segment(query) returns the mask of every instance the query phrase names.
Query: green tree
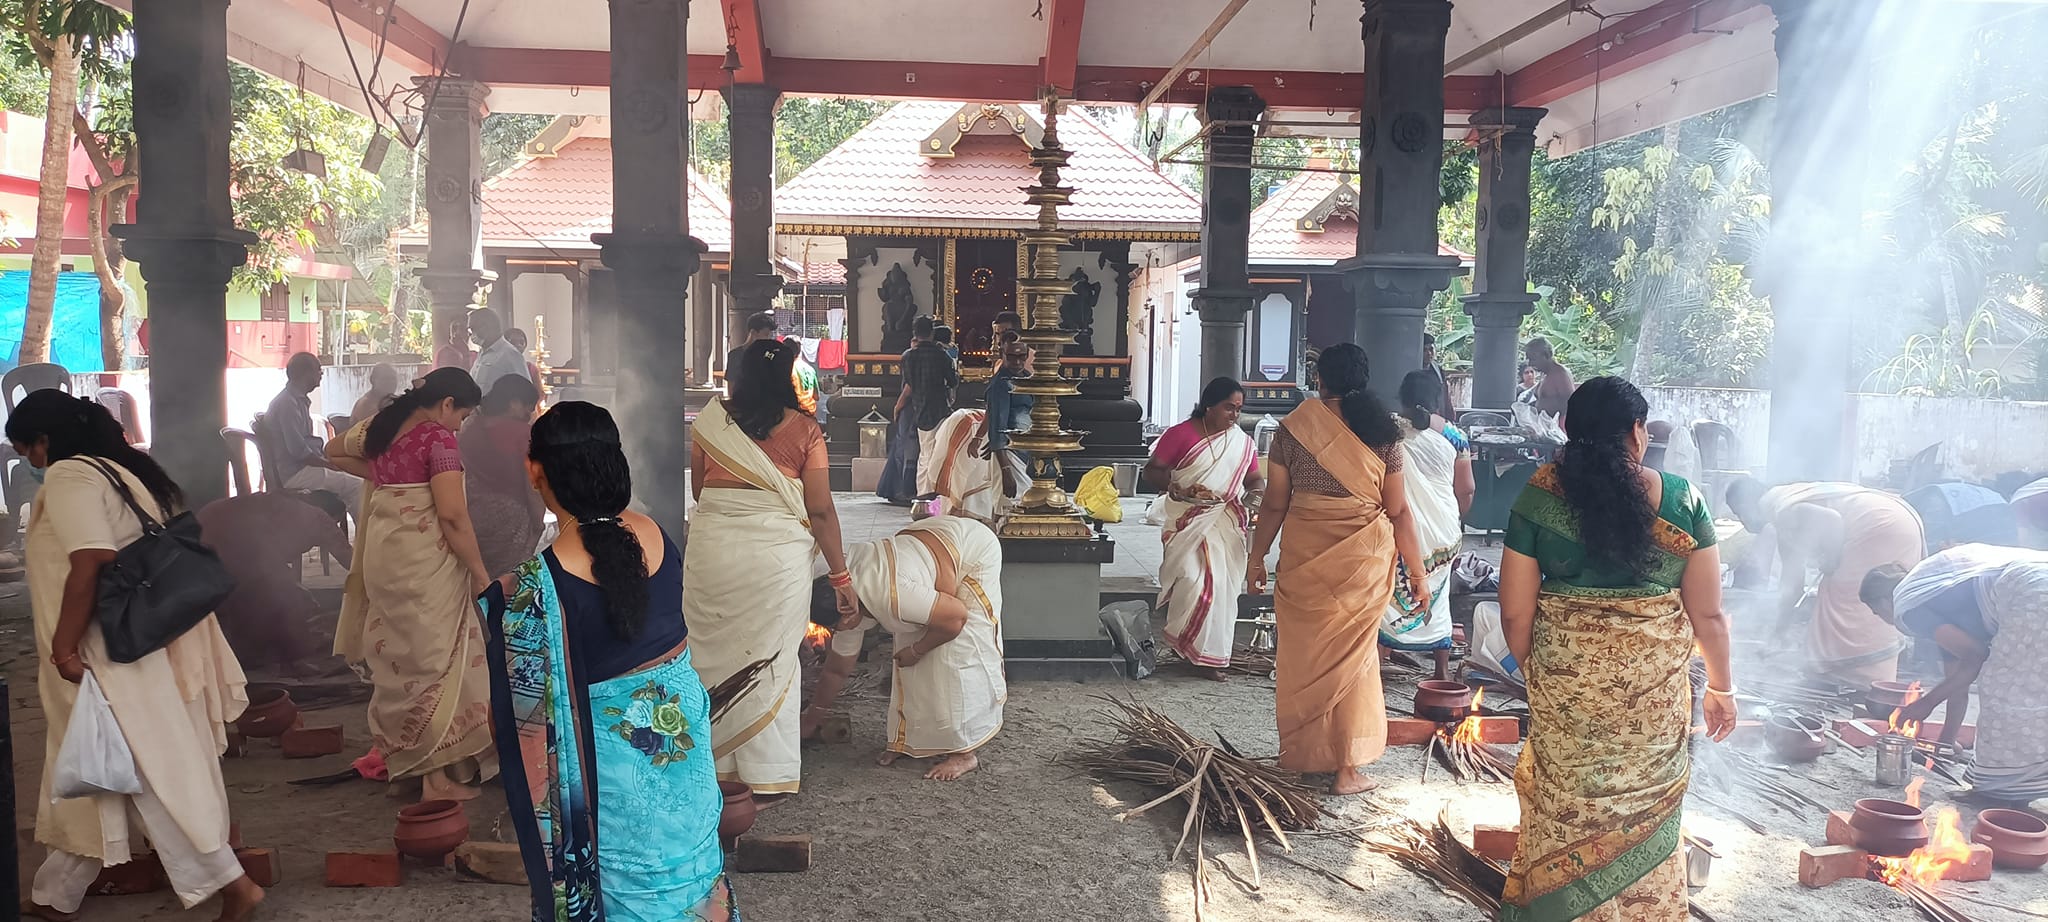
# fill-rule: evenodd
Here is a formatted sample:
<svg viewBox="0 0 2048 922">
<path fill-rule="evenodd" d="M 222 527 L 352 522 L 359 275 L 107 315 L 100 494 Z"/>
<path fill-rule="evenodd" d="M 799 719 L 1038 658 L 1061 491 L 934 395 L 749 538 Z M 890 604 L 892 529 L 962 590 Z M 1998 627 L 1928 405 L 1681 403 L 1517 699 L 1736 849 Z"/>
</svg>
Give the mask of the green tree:
<svg viewBox="0 0 2048 922">
<path fill-rule="evenodd" d="M 126 14 L 90 0 L 0 0 L 0 24 L 7 28 L 4 44 L 18 68 L 39 67 L 45 81 L 45 132 L 40 169 L 36 231 L 32 252 L 29 290 L 19 356 L 22 363 L 47 362 L 69 184 L 69 160 L 77 129 L 86 120 L 78 105 L 81 82 L 98 83 L 123 63 L 121 50 L 128 23 Z"/>
<path fill-rule="evenodd" d="M 888 110 L 892 102 L 856 99 L 789 97 L 783 100 L 775 122 L 776 184 L 789 181 Z M 731 153 L 728 121 L 721 103 L 719 118 L 692 123 L 690 161 L 696 170 L 721 189 L 729 186 Z"/>
</svg>

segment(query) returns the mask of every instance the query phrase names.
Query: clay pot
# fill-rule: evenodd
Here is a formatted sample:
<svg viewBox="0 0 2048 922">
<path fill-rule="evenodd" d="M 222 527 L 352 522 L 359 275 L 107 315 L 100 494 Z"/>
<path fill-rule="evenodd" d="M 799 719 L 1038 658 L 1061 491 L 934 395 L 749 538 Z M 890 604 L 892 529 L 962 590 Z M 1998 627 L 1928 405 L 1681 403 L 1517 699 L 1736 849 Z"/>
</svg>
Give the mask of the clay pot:
<svg viewBox="0 0 2048 922">
<path fill-rule="evenodd" d="M 1866 705 L 1872 717 L 1881 720 L 1888 719 L 1892 712 L 1906 705 L 1910 687 L 1908 683 L 1892 681 L 1878 681 L 1871 684 L 1866 691 Z"/>
<path fill-rule="evenodd" d="M 2015 810 L 1994 808 L 1981 811 L 1970 840 L 1992 848 L 1994 866 L 2003 869 L 2026 870 L 2037 869 L 2048 863 L 2048 823 L 2032 814 Z"/>
<path fill-rule="evenodd" d="M 1764 727 L 1765 746 L 1778 758 L 1789 763 L 1801 763 L 1815 760 L 1828 749 L 1828 739 L 1820 734 L 1824 724 L 1817 718 L 1798 716 L 1778 716 L 1770 719 Z"/>
<path fill-rule="evenodd" d="M 440 865 L 449 853 L 466 840 L 470 831 L 470 823 L 460 803 L 452 800 L 433 800 L 413 805 L 400 810 L 392 841 L 397 851 L 432 865 Z"/>
<path fill-rule="evenodd" d="M 297 708 L 286 688 L 274 685 L 251 685 L 248 689 L 251 701 L 235 725 L 242 735 L 248 738 L 277 738 L 292 727 L 298 716 Z"/>
<path fill-rule="evenodd" d="M 758 812 L 750 787 L 743 783 L 731 781 L 719 781 L 719 787 L 724 799 L 719 827 L 719 835 L 722 842 L 730 844 L 753 827 Z"/>
<path fill-rule="evenodd" d="M 1418 685 L 1414 700 L 1414 714 L 1422 719 L 1444 723 L 1462 720 L 1470 714 L 1473 692 L 1471 687 L 1461 683 L 1442 680 L 1422 680 Z"/>
<path fill-rule="evenodd" d="M 1922 809 L 1897 801 L 1877 798 L 1865 798 L 1855 802 L 1850 821 L 1854 845 L 1874 855 L 1889 857 L 1903 857 L 1928 844 L 1929 838 Z"/>
</svg>

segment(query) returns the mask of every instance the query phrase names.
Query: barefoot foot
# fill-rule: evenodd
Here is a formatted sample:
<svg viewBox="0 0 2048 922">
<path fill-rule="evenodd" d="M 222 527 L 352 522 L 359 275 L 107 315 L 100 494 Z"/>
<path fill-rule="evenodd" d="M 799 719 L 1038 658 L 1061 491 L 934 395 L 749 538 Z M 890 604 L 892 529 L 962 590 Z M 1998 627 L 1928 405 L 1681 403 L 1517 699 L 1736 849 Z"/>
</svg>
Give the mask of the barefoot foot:
<svg viewBox="0 0 2048 922">
<path fill-rule="evenodd" d="M 221 890 L 223 909 L 215 922 L 246 922 L 254 917 L 265 896 L 265 891 L 245 875 Z"/>
<path fill-rule="evenodd" d="M 973 771 L 978 767 L 978 758 L 971 753 L 959 753 L 945 757 L 930 769 L 925 776 L 926 780 L 949 781 L 956 780 Z"/>
<path fill-rule="evenodd" d="M 1337 772 L 1331 791 L 1334 796 L 1353 795 L 1368 792 L 1377 788 L 1380 783 L 1354 768 Z"/>
<path fill-rule="evenodd" d="M 1227 667 L 1204 668 L 1200 672 L 1203 677 L 1215 682 L 1223 683 L 1228 681 L 1228 671 Z"/>
<path fill-rule="evenodd" d="M 66 913 L 29 901 L 24 901 L 19 909 L 22 917 L 43 920 L 47 922 L 72 922 L 78 918 L 78 912 Z"/>
<path fill-rule="evenodd" d="M 877 765 L 885 767 L 892 766 L 902 757 L 901 754 L 893 751 L 885 751 L 877 758 Z"/>
</svg>

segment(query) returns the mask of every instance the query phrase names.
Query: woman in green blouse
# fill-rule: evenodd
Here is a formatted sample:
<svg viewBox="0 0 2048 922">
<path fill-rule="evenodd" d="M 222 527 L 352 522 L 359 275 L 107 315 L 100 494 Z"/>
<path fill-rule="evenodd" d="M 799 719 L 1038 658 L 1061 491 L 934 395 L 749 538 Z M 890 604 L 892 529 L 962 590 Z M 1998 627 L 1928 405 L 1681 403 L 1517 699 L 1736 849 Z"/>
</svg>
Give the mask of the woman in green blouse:
<svg viewBox="0 0 2048 922">
<path fill-rule="evenodd" d="M 1708 734 L 1718 741 L 1732 730 L 1736 715 L 1712 517 L 1698 491 L 1684 479 L 1643 467 L 1648 405 L 1636 387 L 1619 377 L 1588 380 L 1572 395 L 1565 417 L 1568 440 L 1556 463 L 1539 468 L 1514 506 L 1508 528 L 1501 580 L 1502 623 L 1510 648 L 1527 678 L 1533 727 L 1516 772 L 1522 830 L 1501 914 L 1502 920 L 1684 920 L 1689 906 L 1679 842 L 1680 809 L 1688 781 L 1692 697 L 1688 669 L 1697 641 L 1709 674 L 1704 706 Z"/>
</svg>

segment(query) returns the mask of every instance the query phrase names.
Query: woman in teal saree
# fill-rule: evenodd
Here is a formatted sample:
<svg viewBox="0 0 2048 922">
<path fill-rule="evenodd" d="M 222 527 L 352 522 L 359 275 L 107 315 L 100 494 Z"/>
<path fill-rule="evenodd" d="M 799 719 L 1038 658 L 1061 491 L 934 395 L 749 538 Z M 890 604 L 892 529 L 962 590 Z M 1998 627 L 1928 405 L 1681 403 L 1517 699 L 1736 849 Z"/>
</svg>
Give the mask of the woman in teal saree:
<svg viewBox="0 0 2048 922">
<path fill-rule="evenodd" d="M 486 625 L 494 737 L 505 769 L 503 779 L 532 894 L 534 922 L 739 922 L 717 835 L 722 805 L 709 739 L 709 697 L 692 663 L 681 607 L 681 553 L 652 519 L 624 510 L 630 498 L 630 475 L 613 418 L 595 405 L 569 401 L 551 410 L 533 426 L 527 469 L 535 487 L 562 525 L 557 542 L 490 587 L 481 600 Z"/>
</svg>

